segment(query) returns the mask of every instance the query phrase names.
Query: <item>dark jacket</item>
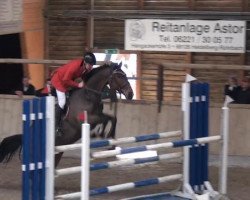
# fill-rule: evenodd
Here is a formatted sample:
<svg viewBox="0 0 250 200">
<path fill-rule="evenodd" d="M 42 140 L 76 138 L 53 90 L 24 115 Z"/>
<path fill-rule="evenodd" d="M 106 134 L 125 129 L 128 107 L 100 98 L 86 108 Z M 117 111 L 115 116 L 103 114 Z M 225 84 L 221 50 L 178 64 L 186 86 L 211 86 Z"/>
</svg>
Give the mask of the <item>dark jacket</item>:
<svg viewBox="0 0 250 200">
<path fill-rule="evenodd" d="M 224 94 L 229 96 L 235 101 L 236 101 L 238 94 L 241 89 L 241 87 L 239 86 L 231 86 L 227 84 L 226 86 L 225 84 L 224 90 Z"/>
<path fill-rule="evenodd" d="M 36 91 L 34 86 L 31 84 L 30 83 L 28 87 L 25 91 L 25 89 L 23 86 L 23 90 L 22 90 L 24 95 L 35 95 Z"/>
<path fill-rule="evenodd" d="M 249 88 L 245 90 L 244 91 L 241 87 L 237 95 L 237 97 L 235 101 L 235 103 L 240 104 L 250 104 L 250 88 Z"/>
</svg>

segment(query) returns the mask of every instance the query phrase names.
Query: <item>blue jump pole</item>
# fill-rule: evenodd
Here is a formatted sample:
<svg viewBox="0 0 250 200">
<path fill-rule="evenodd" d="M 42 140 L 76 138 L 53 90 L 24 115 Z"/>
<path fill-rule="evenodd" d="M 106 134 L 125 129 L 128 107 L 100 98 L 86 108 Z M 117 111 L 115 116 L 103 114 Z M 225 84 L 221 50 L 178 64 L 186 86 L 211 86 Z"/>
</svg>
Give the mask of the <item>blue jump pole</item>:
<svg viewBox="0 0 250 200">
<path fill-rule="evenodd" d="M 40 161 L 42 165 L 42 168 L 40 172 L 40 178 L 41 176 L 40 182 L 41 180 L 40 189 L 41 193 L 40 194 L 43 200 L 45 199 L 45 182 L 46 170 L 45 172 L 46 164 L 46 129 L 46 98 L 42 98 L 40 104 L 40 106 L 42 118 L 40 121 L 41 132 L 40 133 L 41 149 L 40 156 Z"/>
<path fill-rule="evenodd" d="M 209 92 L 209 85 L 206 83 L 196 83 L 190 83 L 190 95 L 191 99 L 190 108 L 190 139 L 193 139 L 203 137 L 208 137 L 208 110 L 209 102 L 208 104 L 209 98 L 208 94 Z M 189 178 L 190 184 L 195 191 L 199 191 L 203 190 L 203 185 L 204 181 L 207 181 L 208 173 L 208 144 L 201 144 L 194 147 L 190 149 L 190 176 Z"/>
<path fill-rule="evenodd" d="M 45 182 L 46 148 L 45 149 L 46 141 L 46 98 L 35 98 L 30 100 L 24 100 L 23 105 L 23 163 L 22 167 L 23 173 L 23 186 L 22 199 L 27 200 L 31 199 L 32 200 L 45 200 Z"/>
<path fill-rule="evenodd" d="M 205 100 L 203 103 L 203 114 L 202 118 L 204 122 L 202 133 L 203 133 L 203 137 L 205 137 L 209 136 L 209 89 L 210 91 L 209 85 L 208 83 L 204 83 L 203 86 L 203 90 L 202 94 L 205 96 Z M 203 158 L 202 161 L 203 161 L 202 164 L 203 167 L 201 168 L 203 169 L 202 174 L 203 175 L 202 179 L 203 183 L 204 181 L 208 181 L 208 157 L 209 153 L 208 144 L 204 144 L 204 146 L 202 146 L 203 151 L 202 158 Z"/>
<path fill-rule="evenodd" d="M 23 147 L 22 174 L 22 200 L 29 200 L 30 190 L 30 166 L 30 126 L 29 128 L 30 122 L 30 102 L 27 100 L 26 99 L 23 103 L 23 116 L 22 114 L 23 122 L 23 136 L 22 134 Z"/>
<path fill-rule="evenodd" d="M 33 166 L 32 181 L 32 199 L 39 199 L 39 189 L 38 191 L 39 185 L 39 171 L 38 167 L 39 151 L 39 131 L 38 110 L 38 106 L 39 100 L 37 99 L 33 99 L 32 102 L 33 111 L 32 116 L 32 133 L 31 137 L 32 139 L 32 154 L 31 152 Z"/>
</svg>

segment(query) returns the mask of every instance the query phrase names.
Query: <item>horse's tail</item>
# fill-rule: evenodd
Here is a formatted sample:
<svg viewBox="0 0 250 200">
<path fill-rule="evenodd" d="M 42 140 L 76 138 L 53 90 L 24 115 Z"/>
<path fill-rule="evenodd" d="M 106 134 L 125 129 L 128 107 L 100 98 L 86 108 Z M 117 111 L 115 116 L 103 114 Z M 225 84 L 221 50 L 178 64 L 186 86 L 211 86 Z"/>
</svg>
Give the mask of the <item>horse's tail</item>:
<svg viewBox="0 0 250 200">
<path fill-rule="evenodd" d="M 20 156 L 22 148 L 22 134 L 17 134 L 19 135 L 15 135 L 8 137 L 4 138 L 0 144 L 0 163 L 5 162 L 7 162 L 6 163 L 10 161 L 15 153 L 19 150 L 19 156 Z"/>
</svg>

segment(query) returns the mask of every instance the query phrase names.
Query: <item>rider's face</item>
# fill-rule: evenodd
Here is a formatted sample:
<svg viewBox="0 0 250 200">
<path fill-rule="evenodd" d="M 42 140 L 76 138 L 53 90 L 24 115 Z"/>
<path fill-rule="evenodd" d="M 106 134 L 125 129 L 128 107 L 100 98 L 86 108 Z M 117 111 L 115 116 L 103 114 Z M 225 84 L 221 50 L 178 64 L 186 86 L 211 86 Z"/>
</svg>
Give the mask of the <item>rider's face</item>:
<svg viewBox="0 0 250 200">
<path fill-rule="evenodd" d="M 93 67 L 93 65 L 86 63 L 85 62 L 85 66 L 87 70 L 87 71 L 91 71 Z"/>
</svg>

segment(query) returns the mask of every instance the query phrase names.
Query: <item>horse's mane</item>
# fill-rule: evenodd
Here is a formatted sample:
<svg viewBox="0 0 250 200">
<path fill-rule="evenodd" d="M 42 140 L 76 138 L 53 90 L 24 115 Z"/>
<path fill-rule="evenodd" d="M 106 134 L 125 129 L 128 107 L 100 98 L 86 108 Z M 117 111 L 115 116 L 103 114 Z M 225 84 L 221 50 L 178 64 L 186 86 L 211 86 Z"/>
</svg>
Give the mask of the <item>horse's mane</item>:
<svg viewBox="0 0 250 200">
<path fill-rule="evenodd" d="M 112 69 L 116 69 L 115 68 L 117 65 L 117 63 L 113 63 L 109 64 L 105 63 L 104 65 L 97 67 L 93 69 L 88 73 L 84 75 L 83 80 L 86 82 L 93 76 L 99 72 L 106 68 L 108 68 L 112 67 Z"/>
<path fill-rule="evenodd" d="M 86 74 L 85 74 L 83 78 L 86 83 L 89 79 L 100 71 L 104 69 L 105 68 L 109 67 L 109 65 L 105 64 L 99 67 L 97 67 L 93 69 L 89 72 Z"/>
</svg>

